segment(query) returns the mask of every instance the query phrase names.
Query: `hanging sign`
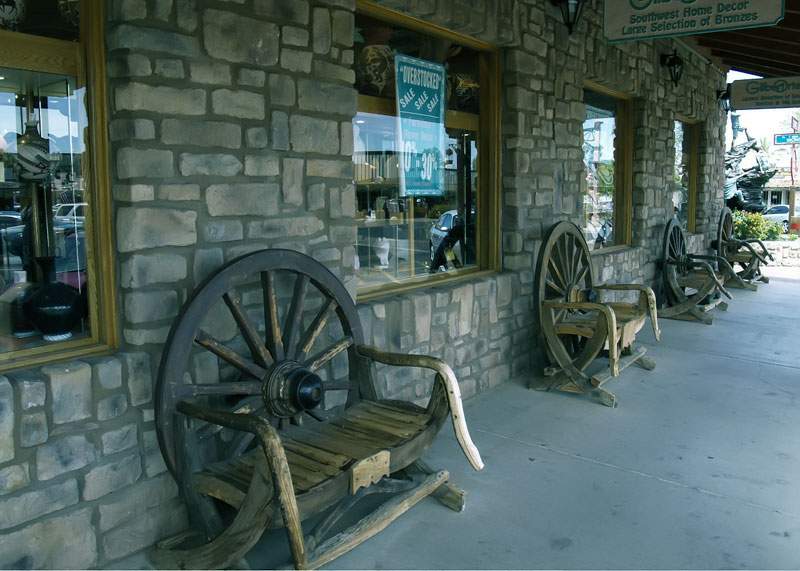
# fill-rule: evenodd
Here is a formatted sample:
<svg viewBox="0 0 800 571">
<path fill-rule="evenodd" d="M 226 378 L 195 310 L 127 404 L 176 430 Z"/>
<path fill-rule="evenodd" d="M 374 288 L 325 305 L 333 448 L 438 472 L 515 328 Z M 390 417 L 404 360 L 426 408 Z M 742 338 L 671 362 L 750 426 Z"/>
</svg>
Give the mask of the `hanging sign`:
<svg viewBox="0 0 800 571">
<path fill-rule="evenodd" d="M 401 196 L 442 196 L 444 192 L 444 169 L 445 131 L 444 127 L 445 105 L 445 68 L 440 64 L 402 55 L 395 55 L 396 96 L 398 119 L 398 146 Z"/>
<path fill-rule="evenodd" d="M 774 145 L 791 145 L 800 144 L 800 133 L 787 133 L 785 134 L 774 134 Z"/>
<path fill-rule="evenodd" d="M 604 5 L 604 26 L 606 38 L 612 41 L 627 41 L 700 34 L 728 30 L 772 26 L 781 21 L 784 16 L 784 0 L 605 0 Z"/>
<path fill-rule="evenodd" d="M 800 76 L 791 77 L 745 80 L 734 81 L 731 85 L 730 98 L 732 108 L 736 110 L 782 108 L 800 107 Z"/>
</svg>

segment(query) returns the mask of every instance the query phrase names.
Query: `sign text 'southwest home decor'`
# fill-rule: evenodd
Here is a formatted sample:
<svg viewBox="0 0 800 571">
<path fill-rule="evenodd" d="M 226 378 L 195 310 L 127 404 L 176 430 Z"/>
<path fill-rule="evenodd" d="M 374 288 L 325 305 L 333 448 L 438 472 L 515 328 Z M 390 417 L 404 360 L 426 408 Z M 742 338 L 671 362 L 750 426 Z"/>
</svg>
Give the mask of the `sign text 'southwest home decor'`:
<svg viewBox="0 0 800 571">
<path fill-rule="evenodd" d="M 738 110 L 800 107 L 800 76 L 791 77 L 759 79 L 734 81 L 731 85 L 731 108 Z"/>
<path fill-rule="evenodd" d="M 607 0 L 605 4 L 604 21 L 605 36 L 611 41 L 627 41 L 699 34 L 727 30 L 769 26 L 775 25 L 784 18 L 784 0 Z"/>
<path fill-rule="evenodd" d="M 445 144 L 444 131 L 445 101 L 445 69 L 441 64 L 397 54 L 395 61 L 396 92 L 398 120 L 398 142 L 400 182 L 400 196 L 441 196 L 444 192 L 444 173 L 443 169 Z"/>
</svg>

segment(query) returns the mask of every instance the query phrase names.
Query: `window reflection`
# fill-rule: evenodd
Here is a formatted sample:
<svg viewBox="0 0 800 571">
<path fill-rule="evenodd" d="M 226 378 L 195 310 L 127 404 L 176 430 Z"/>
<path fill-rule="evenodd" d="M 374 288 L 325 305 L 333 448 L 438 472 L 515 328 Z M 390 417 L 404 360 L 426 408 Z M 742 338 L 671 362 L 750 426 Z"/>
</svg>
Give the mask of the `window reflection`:
<svg viewBox="0 0 800 571">
<path fill-rule="evenodd" d="M 16 350 L 87 334 L 89 330 L 87 294 L 87 259 L 85 238 L 86 200 L 83 158 L 86 151 L 83 133 L 87 123 L 84 88 L 77 88 L 73 77 L 8 69 L 0 69 L 0 210 L 0 351 Z"/>
<path fill-rule="evenodd" d="M 679 222 L 683 228 L 687 230 L 690 187 L 690 156 L 691 146 L 689 126 L 680 121 L 674 121 L 674 147 L 675 157 L 673 182 L 672 199 L 673 215 Z"/>
<path fill-rule="evenodd" d="M 616 189 L 615 159 L 617 150 L 616 130 L 617 124 L 617 104 L 614 98 L 585 89 L 586 113 L 583 128 L 584 137 L 583 152 L 585 170 L 583 210 L 584 214 L 584 234 L 591 250 L 614 245 L 614 200 Z"/>
</svg>

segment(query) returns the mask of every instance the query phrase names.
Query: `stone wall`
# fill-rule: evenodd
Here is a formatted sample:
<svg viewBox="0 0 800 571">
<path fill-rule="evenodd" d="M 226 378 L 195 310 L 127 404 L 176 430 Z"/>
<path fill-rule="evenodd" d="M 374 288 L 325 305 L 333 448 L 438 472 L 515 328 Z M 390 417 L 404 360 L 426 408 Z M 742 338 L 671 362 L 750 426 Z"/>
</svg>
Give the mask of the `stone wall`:
<svg viewBox="0 0 800 571">
<path fill-rule="evenodd" d="M 139 550 L 185 525 L 185 513 L 159 453 L 154 428 L 152 381 L 169 327 L 190 291 L 224 262 L 256 248 L 283 247 L 306 252 L 327 265 L 354 293 L 355 191 L 352 181 L 352 118 L 356 109 L 353 62 L 353 0 L 110 0 L 107 33 L 111 155 L 123 352 L 114 356 L 11 373 L 0 385 L 0 567 L 104 566 Z M 381 0 L 381 4 L 497 44 L 502 50 L 502 272 L 363 303 L 358 306 L 367 342 L 392 350 L 432 353 L 452 362 L 467 397 L 538 367 L 533 296 L 534 265 L 544 232 L 555 220 L 581 220 L 583 85 L 589 79 L 633 97 L 635 131 L 632 247 L 592 255 L 599 281 L 654 281 L 668 207 L 674 156 L 672 121 L 678 112 L 702 123 L 698 233 L 690 238 L 694 252 L 703 249 L 714 231 L 721 200 L 723 118 L 714 93 L 725 84 L 722 74 L 698 56 L 677 45 L 687 64 L 680 86 L 672 86 L 658 56 L 677 47 L 669 40 L 610 46 L 602 38 L 602 2 L 591 3 L 575 33 L 568 36 L 556 9 L 546 0 Z M 425 401 L 431 380 L 402 369 L 382 369 L 378 389 L 385 396 Z"/>
<path fill-rule="evenodd" d="M 774 261 L 770 261 L 770 266 L 789 266 L 793 267 L 800 266 L 800 240 L 792 241 L 766 241 L 765 245 L 774 258 Z"/>
</svg>

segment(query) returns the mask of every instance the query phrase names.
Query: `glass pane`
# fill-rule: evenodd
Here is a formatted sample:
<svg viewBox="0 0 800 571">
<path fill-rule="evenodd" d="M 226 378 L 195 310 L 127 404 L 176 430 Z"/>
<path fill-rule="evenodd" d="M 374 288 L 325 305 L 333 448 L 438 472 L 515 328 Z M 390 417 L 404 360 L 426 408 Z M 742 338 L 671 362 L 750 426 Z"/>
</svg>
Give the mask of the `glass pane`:
<svg viewBox="0 0 800 571">
<path fill-rule="evenodd" d="M 357 218 L 356 271 L 360 287 L 369 287 L 476 265 L 476 213 L 478 148 L 476 132 L 447 128 L 445 160 L 445 190 L 442 196 L 401 197 L 396 144 L 396 118 L 392 116 L 359 112 L 354 120 L 354 155 L 357 201 Z"/>
<path fill-rule="evenodd" d="M 0 29 L 23 32 L 29 34 L 67 40 L 79 40 L 80 0 L 0 0 Z"/>
<path fill-rule="evenodd" d="M 690 176 L 691 128 L 687 125 L 680 121 L 674 121 L 674 146 L 675 158 L 672 197 L 673 214 L 685 230 L 688 226 L 688 217 Z"/>
<path fill-rule="evenodd" d="M 614 201 L 616 186 L 615 169 L 616 145 L 616 124 L 617 102 L 611 97 L 585 90 L 584 95 L 586 106 L 586 117 L 583 124 L 584 140 L 583 151 L 586 174 L 583 205 L 584 221 L 584 234 L 591 250 L 614 245 Z"/>
<path fill-rule="evenodd" d="M 88 272 L 85 238 L 85 206 L 88 199 L 84 178 L 86 149 L 84 135 L 87 124 L 84 88 L 77 88 L 73 77 L 0 68 L 0 233 L 0 351 L 6 352 L 87 335 L 89 331 L 87 288 Z"/>
</svg>

